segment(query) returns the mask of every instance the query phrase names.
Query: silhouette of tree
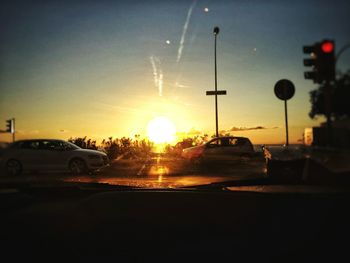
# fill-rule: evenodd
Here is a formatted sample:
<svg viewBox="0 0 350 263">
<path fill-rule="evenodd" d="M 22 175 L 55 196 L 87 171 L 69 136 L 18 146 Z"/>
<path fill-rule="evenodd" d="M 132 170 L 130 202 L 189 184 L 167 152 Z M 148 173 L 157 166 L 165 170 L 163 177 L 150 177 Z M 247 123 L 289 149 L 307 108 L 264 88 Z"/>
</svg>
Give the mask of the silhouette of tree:
<svg viewBox="0 0 350 263">
<path fill-rule="evenodd" d="M 85 137 L 81 137 L 71 138 L 68 139 L 69 142 L 73 143 L 78 146 L 85 149 L 91 149 L 96 150 L 99 148 L 96 146 L 96 142 L 95 140 L 87 139 L 86 135 Z"/>
<path fill-rule="evenodd" d="M 340 73 L 338 78 L 335 83 L 330 85 L 331 93 L 331 118 L 336 119 L 349 118 L 350 116 L 349 97 L 350 99 L 350 71 L 344 74 Z M 314 119 L 316 116 L 326 115 L 325 106 L 325 99 L 324 95 L 325 89 L 325 84 L 322 84 L 319 88 L 310 92 L 311 109 L 309 113 L 310 118 Z"/>
<path fill-rule="evenodd" d="M 108 139 L 103 139 L 100 145 L 97 145 L 95 140 L 89 139 L 88 140 L 86 136 L 84 137 L 69 138 L 68 141 L 75 144 L 80 147 L 86 149 L 101 150 L 105 152 L 111 160 L 113 160 L 120 156 L 126 159 L 137 158 L 144 158 L 148 157 L 151 153 L 153 148 L 153 143 L 145 139 L 141 139 L 139 134 L 134 139 L 125 137 L 113 139 L 113 137 L 109 137 Z"/>
</svg>

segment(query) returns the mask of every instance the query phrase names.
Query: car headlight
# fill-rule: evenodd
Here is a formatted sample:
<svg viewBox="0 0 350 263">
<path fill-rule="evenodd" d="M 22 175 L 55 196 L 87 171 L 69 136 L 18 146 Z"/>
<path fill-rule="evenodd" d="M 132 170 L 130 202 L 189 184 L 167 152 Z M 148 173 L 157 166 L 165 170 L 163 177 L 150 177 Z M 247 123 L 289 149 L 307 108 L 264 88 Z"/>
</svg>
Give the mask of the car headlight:
<svg viewBox="0 0 350 263">
<path fill-rule="evenodd" d="M 88 155 L 88 158 L 91 159 L 101 159 L 101 156 L 99 155 Z"/>
</svg>

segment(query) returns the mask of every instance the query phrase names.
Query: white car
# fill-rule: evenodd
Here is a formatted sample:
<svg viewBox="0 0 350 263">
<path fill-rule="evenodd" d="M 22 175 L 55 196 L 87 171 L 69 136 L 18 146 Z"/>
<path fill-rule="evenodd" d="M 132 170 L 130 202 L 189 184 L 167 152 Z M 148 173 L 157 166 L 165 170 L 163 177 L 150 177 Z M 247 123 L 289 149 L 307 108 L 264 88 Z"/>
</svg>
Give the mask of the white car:
<svg viewBox="0 0 350 263">
<path fill-rule="evenodd" d="M 216 160 L 221 160 L 245 156 L 254 156 L 255 152 L 252 144 L 248 138 L 242 137 L 225 136 L 223 137 L 215 138 L 206 143 L 202 145 L 197 146 L 184 149 L 182 153 L 182 157 L 186 159 L 193 160 L 197 159 Z"/>
<path fill-rule="evenodd" d="M 80 174 L 98 170 L 109 165 L 109 160 L 107 156 L 104 152 L 93 150 L 83 149 L 69 142 L 63 140 L 43 139 L 34 139 L 32 140 L 23 140 L 15 142 L 1 152 L 0 158 L 2 168 L 10 175 L 18 175 L 25 171 L 37 171 L 41 170 L 48 171 L 69 171 L 74 174 Z"/>
</svg>

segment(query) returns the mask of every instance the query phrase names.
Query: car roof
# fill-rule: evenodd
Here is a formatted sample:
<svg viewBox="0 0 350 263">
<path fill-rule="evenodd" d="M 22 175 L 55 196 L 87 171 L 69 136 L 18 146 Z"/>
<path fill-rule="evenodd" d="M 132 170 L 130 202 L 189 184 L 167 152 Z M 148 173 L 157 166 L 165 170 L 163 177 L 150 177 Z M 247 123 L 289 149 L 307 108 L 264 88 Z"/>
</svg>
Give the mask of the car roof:
<svg viewBox="0 0 350 263">
<path fill-rule="evenodd" d="M 218 139 L 222 139 L 224 138 L 231 139 L 243 139 L 248 140 L 250 139 L 246 137 L 232 136 L 219 136 L 221 137 L 216 137 L 210 140 Z"/>
<path fill-rule="evenodd" d="M 35 141 L 64 141 L 66 140 L 58 139 L 21 139 L 23 140 L 18 140 L 14 142 L 16 143 L 20 142 Z"/>
<path fill-rule="evenodd" d="M 17 145 L 21 144 L 25 142 L 35 142 L 48 141 L 55 142 L 53 141 L 67 142 L 67 141 L 60 139 L 21 139 L 23 140 L 18 140 L 12 143 L 12 145 Z"/>
</svg>

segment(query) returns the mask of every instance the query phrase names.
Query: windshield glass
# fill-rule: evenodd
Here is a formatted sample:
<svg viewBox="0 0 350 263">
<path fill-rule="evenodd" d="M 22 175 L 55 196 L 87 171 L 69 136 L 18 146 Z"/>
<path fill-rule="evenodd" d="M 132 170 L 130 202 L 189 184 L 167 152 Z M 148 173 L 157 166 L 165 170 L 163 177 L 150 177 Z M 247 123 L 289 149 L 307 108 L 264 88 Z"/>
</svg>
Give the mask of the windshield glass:
<svg viewBox="0 0 350 263">
<path fill-rule="evenodd" d="M 278 184 L 343 185 L 350 171 L 350 113 L 346 99 L 350 97 L 350 40 L 348 26 L 350 22 L 350 2 L 345 0 L 325 1 L 225 1 L 170 1 L 57 1 L 4 1 L 1 7 L 0 76 L 0 101 L 0 182 L 32 181 L 89 182 L 157 188 L 173 188 L 226 182 L 259 181 Z"/>
</svg>

